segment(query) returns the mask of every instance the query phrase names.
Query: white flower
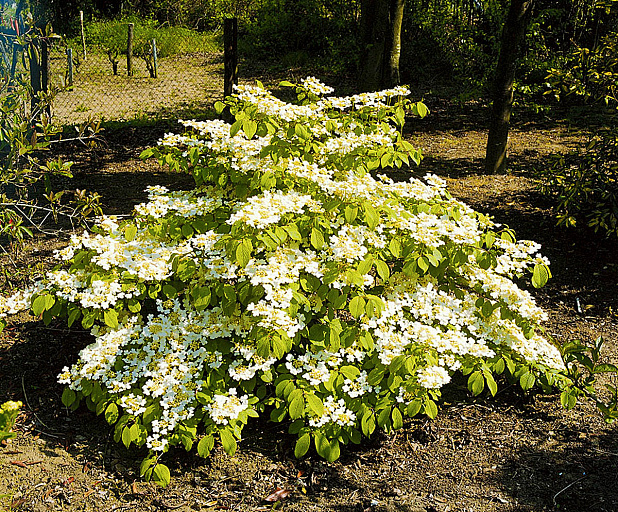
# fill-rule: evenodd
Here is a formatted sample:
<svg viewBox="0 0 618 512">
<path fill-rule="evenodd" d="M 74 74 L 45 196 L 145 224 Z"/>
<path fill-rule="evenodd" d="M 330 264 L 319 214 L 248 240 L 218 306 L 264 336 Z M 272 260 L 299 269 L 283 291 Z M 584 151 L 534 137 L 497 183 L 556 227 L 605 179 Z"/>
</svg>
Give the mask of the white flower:
<svg viewBox="0 0 618 512">
<path fill-rule="evenodd" d="M 230 388 L 227 395 L 219 394 L 214 394 L 212 401 L 204 406 L 204 410 L 208 413 L 215 423 L 222 425 L 227 425 L 230 420 L 237 419 L 240 413 L 248 408 L 248 395 L 238 396 L 235 388 Z"/>
<path fill-rule="evenodd" d="M 447 370 L 439 366 L 429 366 L 421 369 L 417 374 L 417 379 L 420 385 L 429 389 L 437 389 L 450 382 L 451 378 Z"/>
</svg>

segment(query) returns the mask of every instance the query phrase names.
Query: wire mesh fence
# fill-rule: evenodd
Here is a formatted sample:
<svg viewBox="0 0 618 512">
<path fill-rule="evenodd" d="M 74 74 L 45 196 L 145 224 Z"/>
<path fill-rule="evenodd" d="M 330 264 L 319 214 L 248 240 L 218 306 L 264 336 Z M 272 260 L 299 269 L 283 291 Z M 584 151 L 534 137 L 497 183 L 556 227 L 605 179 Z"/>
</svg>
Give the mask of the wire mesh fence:
<svg viewBox="0 0 618 512">
<path fill-rule="evenodd" d="M 91 118 L 102 118 L 106 120 L 124 120 L 142 116 L 170 117 L 184 109 L 203 108 L 223 96 L 224 70 L 223 52 L 215 34 L 206 34 L 179 28 L 158 28 L 140 23 L 112 22 L 95 22 L 92 27 L 86 24 L 83 39 L 78 37 L 64 41 L 54 41 L 49 50 L 49 86 L 59 91 L 54 98 L 52 115 L 55 122 L 64 125 L 84 122 Z"/>
</svg>

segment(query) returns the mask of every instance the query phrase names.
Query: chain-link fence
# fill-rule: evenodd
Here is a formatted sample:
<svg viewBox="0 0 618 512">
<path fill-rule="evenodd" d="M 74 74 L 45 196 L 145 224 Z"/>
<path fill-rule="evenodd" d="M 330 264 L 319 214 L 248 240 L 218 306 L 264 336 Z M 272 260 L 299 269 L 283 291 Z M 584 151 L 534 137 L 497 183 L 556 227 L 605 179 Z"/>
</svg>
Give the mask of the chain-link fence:
<svg viewBox="0 0 618 512">
<path fill-rule="evenodd" d="M 130 119 L 142 116 L 173 116 L 182 110 L 202 108 L 223 96 L 224 62 L 222 47 L 217 33 L 202 33 L 186 29 L 170 27 L 159 28 L 137 21 L 133 23 L 114 21 L 86 23 L 83 35 L 72 39 L 54 41 L 49 48 L 49 86 L 60 89 L 54 100 L 52 115 L 55 123 L 67 125 L 83 122 L 91 118 L 114 120 Z"/>
</svg>

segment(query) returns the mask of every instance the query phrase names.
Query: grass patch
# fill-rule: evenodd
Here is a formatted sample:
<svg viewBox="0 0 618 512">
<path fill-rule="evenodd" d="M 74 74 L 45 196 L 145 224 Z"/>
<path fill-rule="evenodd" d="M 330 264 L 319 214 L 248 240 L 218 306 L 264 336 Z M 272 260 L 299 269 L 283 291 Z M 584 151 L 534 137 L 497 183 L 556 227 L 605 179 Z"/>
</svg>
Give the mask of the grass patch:
<svg viewBox="0 0 618 512">
<path fill-rule="evenodd" d="M 182 27 L 158 26 L 155 21 L 132 17 L 119 20 L 95 20 L 85 25 L 85 32 L 86 44 L 91 51 L 105 53 L 109 52 L 126 53 L 127 43 L 128 23 L 134 23 L 134 51 L 139 52 L 140 48 L 150 44 L 151 39 L 156 39 L 158 55 L 162 58 L 185 53 L 210 52 L 222 51 L 222 42 L 220 36 L 212 32 L 200 32 Z M 67 46 L 75 48 L 81 47 L 81 40 L 78 36 L 67 40 Z"/>
</svg>

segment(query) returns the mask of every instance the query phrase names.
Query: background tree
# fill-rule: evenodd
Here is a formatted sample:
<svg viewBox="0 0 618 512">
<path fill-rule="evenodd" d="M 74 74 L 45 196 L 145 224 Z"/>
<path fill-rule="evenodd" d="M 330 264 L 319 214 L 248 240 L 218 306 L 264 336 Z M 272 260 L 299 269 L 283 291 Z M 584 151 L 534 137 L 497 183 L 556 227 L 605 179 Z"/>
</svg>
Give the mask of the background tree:
<svg viewBox="0 0 618 512">
<path fill-rule="evenodd" d="M 362 47 L 361 66 L 359 81 L 359 89 L 366 91 L 372 91 L 400 84 L 400 72 L 399 68 L 401 49 L 401 35 L 405 4 L 405 0 L 362 0 L 361 5 L 361 43 Z"/>
<path fill-rule="evenodd" d="M 506 165 L 508 134 L 513 103 L 513 88 L 517 59 L 520 54 L 520 47 L 524 37 L 532 3 L 532 0 L 512 0 L 509 9 L 506 21 L 504 25 L 499 57 L 495 77 L 492 106 L 485 162 L 485 169 L 487 173 L 501 173 L 505 171 Z"/>
</svg>

